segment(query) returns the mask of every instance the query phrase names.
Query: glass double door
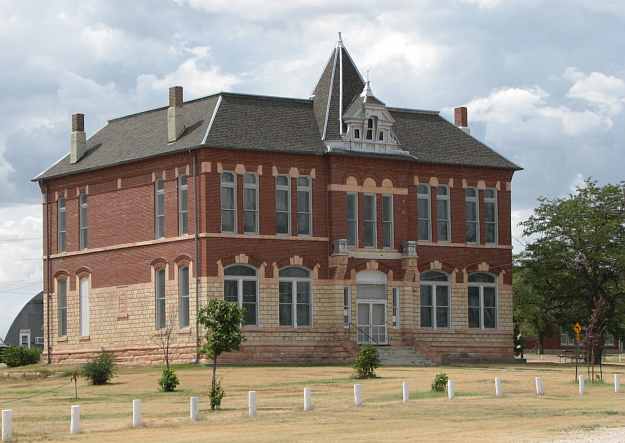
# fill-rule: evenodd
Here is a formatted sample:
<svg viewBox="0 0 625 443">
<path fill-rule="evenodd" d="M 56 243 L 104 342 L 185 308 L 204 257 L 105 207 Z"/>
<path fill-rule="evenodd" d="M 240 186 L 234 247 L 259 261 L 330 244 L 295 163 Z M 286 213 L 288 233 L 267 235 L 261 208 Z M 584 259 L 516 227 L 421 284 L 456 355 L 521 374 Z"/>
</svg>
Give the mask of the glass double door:
<svg viewBox="0 0 625 443">
<path fill-rule="evenodd" d="M 378 301 L 358 301 L 358 322 L 357 326 L 358 330 L 357 337 L 358 344 L 387 344 L 386 323 L 386 303 Z"/>
</svg>

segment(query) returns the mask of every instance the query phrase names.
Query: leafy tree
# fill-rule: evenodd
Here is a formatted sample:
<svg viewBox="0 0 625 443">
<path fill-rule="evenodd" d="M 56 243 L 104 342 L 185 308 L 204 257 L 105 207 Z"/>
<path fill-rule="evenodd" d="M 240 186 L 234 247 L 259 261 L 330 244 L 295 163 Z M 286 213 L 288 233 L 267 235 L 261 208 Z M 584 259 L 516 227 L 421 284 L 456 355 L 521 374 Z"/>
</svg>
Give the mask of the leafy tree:
<svg viewBox="0 0 625 443">
<path fill-rule="evenodd" d="M 375 370 L 381 365 L 377 349 L 371 345 L 365 345 L 361 347 L 352 367 L 357 371 L 355 377 L 360 379 L 371 378 L 376 378 Z"/>
<path fill-rule="evenodd" d="M 596 181 L 589 179 L 568 197 L 551 199 L 541 198 L 532 216 L 522 224 L 525 235 L 533 239 L 524 252 L 525 262 L 533 272 L 532 284 L 554 303 L 560 306 L 560 320 L 571 323 L 578 320 L 588 328 L 592 317 L 595 336 L 592 341 L 592 354 L 600 361 L 604 335 L 607 330 L 619 336 L 623 331 L 622 321 L 625 305 L 625 184 L 599 186 Z"/>
<path fill-rule="evenodd" d="M 103 350 L 100 354 L 93 359 L 82 366 L 82 375 L 89 380 L 94 385 L 103 385 L 109 382 L 114 376 L 116 372 L 116 367 L 113 354 Z"/>
<path fill-rule="evenodd" d="M 245 339 L 241 331 L 241 324 L 243 317 L 245 311 L 236 304 L 222 300 L 214 299 L 209 301 L 207 305 L 200 309 L 198 316 L 199 323 L 204 329 L 204 344 L 201 350 L 202 353 L 212 360 L 212 376 L 210 396 L 212 410 L 219 408 L 224 392 L 216 377 L 218 357 L 223 353 L 239 350 L 241 344 Z"/>
</svg>

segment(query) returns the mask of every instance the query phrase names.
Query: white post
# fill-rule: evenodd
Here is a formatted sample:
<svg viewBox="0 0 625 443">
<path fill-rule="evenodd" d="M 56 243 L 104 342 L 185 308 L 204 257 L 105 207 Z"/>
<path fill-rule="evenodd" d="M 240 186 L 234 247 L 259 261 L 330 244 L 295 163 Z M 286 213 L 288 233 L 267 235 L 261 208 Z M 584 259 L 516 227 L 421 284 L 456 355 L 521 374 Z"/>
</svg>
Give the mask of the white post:
<svg viewBox="0 0 625 443">
<path fill-rule="evenodd" d="M 496 397 L 501 397 L 503 393 L 502 392 L 501 380 L 499 377 L 495 377 L 495 391 Z"/>
<path fill-rule="evenodd" d="M 617 393 L 620 391 L 620 379 L 618 374 L 614 374 L 614 392 Z"/>
<path fill-rule="evenodd" d="M 2 427 L 1 431 L 2 441 L 7 442 L 11 441 L 12 437 L 12 410 L 8 409 L 6 410 L 2 410 Z"/>
<path fill-rule="evenodd" d="M 249 391 L 248 394 L 248 412 L 250 417 L 255 417 L 256 415 L 256 392 L 254 391 Z"/>
<path fill-rule="evenodd" d="M 354 384 L 354 402 L 355 406 L 359 407 L 363 405 L 361 394 L 361 385 L 359 384 Z"/>
<path fill-rule="evenodd" d="M 132 402 L 132 427 L 140 427 L 142 424 L 141 401 L 141 400 L 138 399 L 134 399 Z"/>
<path fill-rule="evenodd" d="M 402 399 L 404 403 L 408 402 L 409 398 L 409 388 L 407 382 L 403 382 L 402 385 Z"/>
<path fill-rule="evenodd" d="M 585 379 L 583 375 L 579 375 L 579 379 L 578 377 L 579 383 L 579 394 L 581 398 L 584 394 L 585 383 Z"/>
<path fill-rule="evenodd" d="M 198 421 L 199 415 L 199 397 L 193 396 L 195 397 L 190 397 L 190 417 L 191 421 L 195 422 Z"/>
<path fill-rule="evenodd" d="M 70 429 L 70 433 L 74 434 L 80 432 L 80 406 L 78 405 L 72 405 L 71 408 Z"/>
<path fill-rule="evenodd" d="M 535 377 L 535 383 L 536 395 L 539 396 L 543 396 L 544 394 L 544 387 L 543 380 L 539 377 Z"/>
<path fill-rule="evenodd" d="M 312 402 L 312 393 L 310 388 L 304 388 L 304 411 L 311 411 L 313 407 Z"/>
<path fill-rule="evenodd" d="M 454 398 L 455 394 L 455 384 L 452 380 L 448 380 L 447 387 L 448 395 L 448 399 L 451 400 Z"/>
</svg>

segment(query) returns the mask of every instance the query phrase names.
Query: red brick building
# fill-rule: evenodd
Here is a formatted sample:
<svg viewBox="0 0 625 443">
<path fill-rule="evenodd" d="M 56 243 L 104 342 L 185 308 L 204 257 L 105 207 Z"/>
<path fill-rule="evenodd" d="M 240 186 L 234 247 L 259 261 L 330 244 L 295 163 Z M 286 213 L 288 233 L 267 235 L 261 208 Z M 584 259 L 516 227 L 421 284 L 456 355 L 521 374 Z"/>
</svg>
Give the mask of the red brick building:
<svg viewBox="0 0 625 443">
<path fill-rule="evenodd" d="M 224 93 L 184 102 L 181 87 L 170 88 L 169 106 L 115 119 L 87 140 L 81 113 L 73 116 L 70 153 L 39 176 L 44 211 L 45 349 L 52 361 L 82 360 L 103 348 L 116 352 L 121 361 L 144 362 L 159 358 L 157 331 L 173 324 L 176 360 L 195 360 L 199 337 L 195 312 L 210 298 L 224 298 L 246 307 L 245 342 L 240 352 L 229 356 L 232 361 L 342 361 L 352 357 L 360 342 L 409 349 L 435 362 L 471 358 L 508 358 L 512 356 L 511 236 L 511 179 L 518 167 L 469 135 L 466 108 L 455 109 L 455 126 L 433 111 L 392 108 L 376 98 L 339 40 L 310 98 L 300 99 Z"/>
</svg>

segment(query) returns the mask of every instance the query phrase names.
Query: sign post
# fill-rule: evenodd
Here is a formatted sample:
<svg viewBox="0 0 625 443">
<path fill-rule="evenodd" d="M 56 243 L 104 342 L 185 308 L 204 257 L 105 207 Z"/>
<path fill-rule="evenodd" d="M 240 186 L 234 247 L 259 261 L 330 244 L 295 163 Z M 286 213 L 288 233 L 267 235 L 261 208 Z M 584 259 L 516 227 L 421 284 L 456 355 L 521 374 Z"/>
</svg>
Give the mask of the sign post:
<svg viewBox="0 0 625 443">
<path fill-rule="evenodd" d="M 579 351 L 579 347 L 581 339 L 580 333 L 581 335 L 582 328 L 579 322 L 576 322 L 573 328 L 574 331 L 576 335 L 575 357 L 575 361 L 576 375 L 575 373 L 576 381 L 578 378 L 578 367 Z"/>
</svg>

